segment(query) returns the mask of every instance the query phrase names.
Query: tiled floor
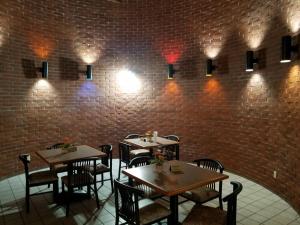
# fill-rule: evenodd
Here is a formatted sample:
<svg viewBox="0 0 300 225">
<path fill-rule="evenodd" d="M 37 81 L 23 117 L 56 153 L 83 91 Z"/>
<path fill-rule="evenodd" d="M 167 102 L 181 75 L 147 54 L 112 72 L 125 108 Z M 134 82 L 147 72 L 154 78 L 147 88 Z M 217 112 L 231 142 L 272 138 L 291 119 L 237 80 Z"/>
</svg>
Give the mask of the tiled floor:
<svg viewBox="0 0 300 225">
<path fill-rule="evenodd" d="M 90 225 L 103 224 L 108 225 L 115 224 L 114 215 L 114 199 L 111 193 L 109 181 L 99 190 L 99 195 L 103 205 L 98 211 L 94 199 L 70 204 L 71 214 L 67 219 L 65 216 L 65 208 L 57 205 L 52 202 L 51 194 L 39 195 L 31 197 L 31 211 L 28 215 L 24 210 L 24 175 L 20 175 L 1 181 L 0 182 L 0 225 L 21 225 L 25 224 L 36 225 L 59 225 L 64 224 L 68 225 L 79 224 Z M 232 180 L 241 182 L 244 186 L 243 190 L 239 196 L 238 203 L 238 214 L 237 219 L 239 225 L 256 225 L 260 224 L 267 225 L 300 225 L 300 217 L 284 200 L 257 184 L 244 178 L 237 176 L 231 173 L 225 172 L 229 175 L 230 179 L 224 182 L 224 196 L 232 190 L 232 186 L 228 183 Z M 180 222 L 184 219 L 193 205 L 190 201 L 180 205 L 179 212 Z M 118 160 L 114 160 L 114 176 L 117 177 L 117 168 Z M 36 188 L 36 191 L 45 190 L 48 188 L 46 186 L 41 188 Z M 217 200 L 208 204 L 213 205 L 217 204 Z M 160 202 L 166 204 L 165 200 Z"/>
</svg>

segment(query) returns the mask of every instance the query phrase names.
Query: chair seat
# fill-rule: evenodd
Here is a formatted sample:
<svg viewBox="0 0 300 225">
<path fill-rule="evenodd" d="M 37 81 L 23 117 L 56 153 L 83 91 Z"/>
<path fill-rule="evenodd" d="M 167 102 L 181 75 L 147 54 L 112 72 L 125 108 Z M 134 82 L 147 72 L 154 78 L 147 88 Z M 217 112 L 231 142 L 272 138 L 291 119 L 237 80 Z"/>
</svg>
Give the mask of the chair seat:
<svg viewBox="0 0 300 225">
<path fill-rule="evenodd" d="M 150 187 L 143 184 L 136 184 L 134 187 L 138 189 L 143 191 L 144 193 L 143 197 L 150 198 L 150 199 L 157 198 L 162 196 L 161 194 L 157 192 L 153 189 Z"/>
<path fill-rule="evenodd" d="M 52 170 L 56 173 L 60 173 L 69 171 L 68 170 L 68 166 L 65 164 L 56 164 L 54 166 L 53 164 Z"/>
<path fill-rule="evenodd" d="M 182 194 L 180 195 L 190 200 L 195 202 L 202 203 L 206 202 L 219 196 L 219 192 L 213 189 L 206 187 L 202 187 L 194 189 L 193 189 Z"/>
<path fill-rule="evenodd" d="M 135 150 L 131 150 L 130 153 L 130 154 L 134 156 L 141 155 L 146 155 L 150 154 L 150 151 L 147 149 L 133 149 Z"/>
<path fill-rule="evenodd" d="M 31 186 L 38 185 L 47 184 L 55 182 L 59 179 L 58 178 L 52 171 L 41 171 L 39 172 L 35 172 L 30 174 L 28 178 Z"/>
<path fill-rule="evenodd" d="M 149 199 L 144 199 L 139 201 L 139 207 L 140 223 L 141 225 L 150 224 L 155 221 L 166 217 L 170 215 L 170 211 L 166 208 L 160 204 L 153 201 Z"/>
<path fill-rule="evenodd" d="M 106 172 L 110 172 L 110 168 L 103 164 L 97 164 L 96 166 L 96 170 L 95 174 L 101 174 Z M 94 168 L 92 165 L 90 168 L 91 173 L 94 173 Z"/>
<path fill-rule="evenodd" d="M 217 208 L 215 208 L 204 206 L 197 205 L 195 206 L 194 206 L 190 213 L 187 217 L 183 222 L 182 224 L 185 225 L 226 225 L 226 211 L 221 210 Z"/>
<path fill-rule="evenodd" d="M 77 174 L 79 175 L 72 175 L 71 179 L 71 183 L 69 185 L 68 176 L 64 176 L 61 178 L 63 183 L 68 187 L 70 186 L 72 187 L 85 186 L 89 184 L 92 184 L 94 180 L 92 176 L 90 175 L 88 180 L 86 179 L 86 175 L 82 174 Z"/>
</svg>

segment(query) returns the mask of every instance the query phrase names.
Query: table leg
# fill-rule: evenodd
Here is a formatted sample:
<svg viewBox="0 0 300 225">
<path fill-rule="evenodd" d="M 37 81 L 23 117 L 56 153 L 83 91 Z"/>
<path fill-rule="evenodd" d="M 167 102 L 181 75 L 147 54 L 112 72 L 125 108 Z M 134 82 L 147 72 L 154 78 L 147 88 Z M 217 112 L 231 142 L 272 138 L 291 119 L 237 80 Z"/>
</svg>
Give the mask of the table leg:
<svg viewBox="0 0 300 225">
<path fill-rule="evenodd" d="M 170 205 L 171 215 L 169 219 L 168 220 L 168 225 L 176 225 L 180 224 L 178 222 L 178 195 L 175 195 L 170 197 Z"/>
</svg>

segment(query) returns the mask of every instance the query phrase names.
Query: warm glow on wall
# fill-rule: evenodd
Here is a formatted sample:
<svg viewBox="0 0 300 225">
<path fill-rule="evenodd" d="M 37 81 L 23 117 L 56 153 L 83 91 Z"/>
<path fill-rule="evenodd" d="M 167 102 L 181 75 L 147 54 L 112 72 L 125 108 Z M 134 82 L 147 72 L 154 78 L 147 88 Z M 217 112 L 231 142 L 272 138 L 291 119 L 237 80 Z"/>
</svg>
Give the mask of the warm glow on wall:
<svg viewBox="0 0 300 225">
<path fill-rule="evenodd" d="M 41 79 L 39 79 L 34 85 L 32 89 L 33 91 L 37 91 L 41 90 L 50 89 L 52 88 L 51 84 L 47 81 L 49 80 Z"/>
<path fill-rule="evenodd" d="M 215 94 L 219 92 L 220 92 L 221 88 L 220 84 L 216 79 L 212 78 L 213 79 L 209 79 L 206 83 L 204 88 L 204 92 L 210 94 Z"/>
<path fill-rule="evenodd" d="M 273 98 L 271 97 L 269 92 L 268 91 L 268 87 L 262 75 L 257 73 L 253 73 L 246 86 L 241 97 L 242 98 L 243 106 L 247 106 L 249 108 L 258 108 L 265 107 L 265 106 L 270 103 L 268 101 Z"/>
<path fill-rule="evenodd" d="M 171 95 L 176 95 L 180 94 L 181 91 L 179 85 L 175 82 L 177 81 L 171 80 L 170 80 L 166 83 L 165 90 L 166 94 Z"/>
<path fill-rule="evenodd" d="M 55 46 L 53 41 L 46 37 L 41 35 L 40 33 L 34 32 L 29 32 L 28 37 L 30 45 L 36 56 L 42 59 L 47 59 L 53 50 Z"/>
<path fill-rule="evenodd" d="M 3 16 L 2 18 L 0 15 L 0 47 L 4 44 L 5 38 L 5 33 L 7 33 L 9 24 L 7 20 L 8 19 Z M 1 48 L 0 50 L 1 52 Z"/>
<path fill-rule="evenodd" d="M 98 60 L 101 52 L 100 47 L 88 45 L 87 46 L 83 45 L 81 46 L 77 46 L 76 50 L 80 58 L 87 64 L 91 64 Z"/>
<path fill-rule="evenodd" d="M 220 43 L 220 46 L 216 47 L 218 46 L 207 46 L 204 50 L 205 55 L 209 58 L 213 59 L 217 57 L 217 56 L 220 52 L 221 51 L 221 47 L 222 47 Z"/>
<path fill-rule="evenodd" d="M 0 47 L 1 47 L 4 41 L 4 30 L 0 25 Z"/>
<path fill-rule="evenodd" d="M 199 36 L 199 43 L 203 52 L 206 56 L 207 58 L 214 59 L 218 56 L 222 49 L 227 37 L 227 32 L 225 32 L 225 27 L 219 27 L 218 30 L 215 30 L 210 32 L 207 30 L 201 30 Z M 215 21 L 210 21 L 213 23 L 215 23 Z M 209 29 L 210 29 L 210 27 L 206 28 Z"/>
<path fill-rule="evenodd" d="M 241 18 L 241 34 L 246 43 L 250 49 L 255 50 L 259 47 L 264 39 L 267 32 L 271 24 L 275 10 L 276 10 L 275 6 L 270 5 L 269 7 L 264 9 L 265 5 L 265 4 L 264 0 L 260 2 L 254 3 L 254 4 L 258 4 L 250 8 L 246 15 Z M 253 3 L 248 2 L 250 3 L 248 4 L 253 4 Z"/>
<path fill-rule="evenodd" d="M 300 29 L 300 2 L 299 0 L 291 1 L 286 0 L 282 0 L 281 2 L 282 6 L 283 14 L 282 14 L 284 18 L 283 19 L 286 23 L 290 29 L 293 33 L 297 33 Z"/>
<path fill-rule="evenodd" d="M 119 90 L 124 93 L 138 93 L 141 88 L 141 82 L 137 76 L 136 75 L 136 74 L 131 71 L 127 69 L 122 69 L 124 70 L 119 71 L 116 76 L 116 79 Z"/>
<path fill-rule="evenodd" d="M 299 91 L 300 73 L 300 67 L 299 65 L 295 65 L 291 67 L 285 80 L 283 83 L 282 95 L 285 97 L 291 98 L 291 94 L 295 94 L 295 96 L 299 96 Z M 297 99 L 299 99 L 298 97 Z"/>
</svg>

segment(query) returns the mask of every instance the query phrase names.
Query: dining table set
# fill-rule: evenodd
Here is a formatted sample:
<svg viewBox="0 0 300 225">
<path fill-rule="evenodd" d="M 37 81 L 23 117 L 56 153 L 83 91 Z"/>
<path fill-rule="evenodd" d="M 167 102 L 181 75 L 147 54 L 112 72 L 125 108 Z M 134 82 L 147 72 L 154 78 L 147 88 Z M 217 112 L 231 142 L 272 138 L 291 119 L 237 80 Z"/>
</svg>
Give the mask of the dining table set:
<svg viewBox="0 0 300 225">
<path fill-rule="evenodd" d="M 184 161 L 180 161 L 179 156 L 170 161 L 166 160 L 160 164 L 154 163 L 147 165 L 136 167 L 123 169 L 122 173 L 137 183 L 147 186 L 163 196 L 169 198 L 169 205 L 170 215 L 168 218 L 168 224 L 174 225 L 179 224 L 178 219 L 178 197 L 182 194 L 190 190 L 201 187 L 224 180 L 229 177 L 225 174 L 199 167 Z M 60 147 L 53 149 L 40 150 L 35 153 L 51 167 L 60 164 L 68 165 L 75 161 L 89 159 L 100 159 L 106 157 L 106 154 L 98 149 L 87 145 L 77 145 L 71 149 Z M 155 152 L 170 146 L 179 145 L 179 141 L 172 140 L 167 138 L 157 136 L 157 137 L 151 139 L 143 137 L 133 138 L 126 138 L 122 141 L 135 148 L 150 149 L 152 156 Z"/>
</svg>

